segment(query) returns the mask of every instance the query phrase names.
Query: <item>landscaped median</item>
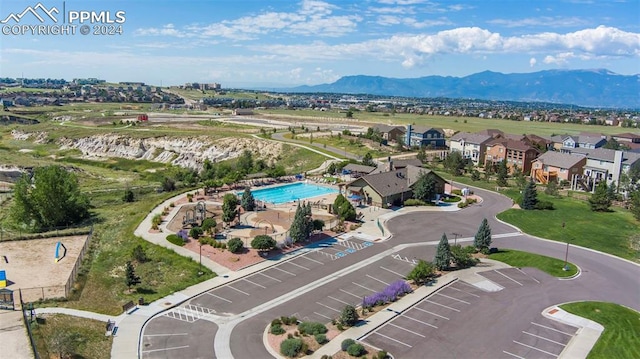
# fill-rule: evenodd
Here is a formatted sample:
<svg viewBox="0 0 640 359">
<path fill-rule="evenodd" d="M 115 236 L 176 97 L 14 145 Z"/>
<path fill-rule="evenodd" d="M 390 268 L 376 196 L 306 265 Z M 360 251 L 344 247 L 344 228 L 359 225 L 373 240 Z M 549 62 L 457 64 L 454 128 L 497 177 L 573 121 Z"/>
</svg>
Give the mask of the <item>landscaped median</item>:
<svg viewBox="0 0 640 359">
<path fill-rule="evenodd" d="M 531 267 L 539 269 L 555 277 L 564 278 L 572 277 L 578 274 L 579 269 L 574 263 L 567 263 L 568 270 L 565 270 L 565 262 L 562 260 L 532 253 L 508 249 L 504 249 L 495 253 L 489 254 L 488 258 L 494 260 L 506 263 L 511 266 L 520 268 L 525 267 Z"/>
</svg>

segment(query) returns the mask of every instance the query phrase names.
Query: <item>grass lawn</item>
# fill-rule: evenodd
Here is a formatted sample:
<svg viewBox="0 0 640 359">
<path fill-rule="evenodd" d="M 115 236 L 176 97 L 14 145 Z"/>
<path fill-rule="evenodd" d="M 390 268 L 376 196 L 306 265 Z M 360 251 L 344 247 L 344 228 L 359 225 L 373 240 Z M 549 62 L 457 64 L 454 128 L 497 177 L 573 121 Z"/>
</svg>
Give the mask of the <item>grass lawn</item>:
<svg viewBox="0 0 640 359">
<path fill-rule="evenodd" d="M 555 277 L 569 277 L 575 275 L 577 272 L 577 267 L 572 263 L 568 262 L 569 268 L 568 272 L 563 270 L 564 260 L 554 258 L 531 253 L 508 249 L 501 249 L 500 251 L 489 255 L 489 258 L 495 260 L 508 264 L 514 267 L 530 267 L 537 268 Z"/>
<path fill-rule="evenodd" d="M 60 341 L 63 343 L 76 343 L 71 345 L 74 354 L 73 358 L 81 358 L 106 359 L 110 358 L 113 337 L 105 337 L 105 323 L 99 321 L 60 314 L 53 315 L 46 315 L 44 324 L 31 324 L 34 331 L 34 338 L 38 349 L 38 353 L 41 358 L 57 358 L 59 353 L 56 350 L 52 342 L 54 338 L 74 338 L 74 334 L 78 336 L 77 340 Z"/>
<path fill-rule="evenodd" d="M 640 313 L 631 309 L 616 304 L 604 302 L 579 302 L 560 305 L 562 309 L 568 312 L 597 322 L 605 327 L 605 329 L 589 354 L 587 359 L 630 358 L 640 358 Z"/>
<path fill-rule="evenodd" d="M 371 154 L 373 158 L 385 157 L 395 152 L 387 150 L 384 146 L 382 149 L 371 148 L 364 144 L 360 139 L 346 136 L 342 136 L 339 138 L 336 136 L 331 137 L 327 136 L 320 136 L 312 138 L 312 144 L 321 144 L 341 149 L 349 153 L 362 157 L 367 153 Z M 312 147 L 308 137 L 296 136 L 295 140 L 301 144 L 305 144 Z M 343 157 L 345 153 L 341 151 L 338 153 L 331 152 L 327 150 L 323 151 L 331 153 L 337 157 Z M 283 138 L 292 139 L 292 133 L 286 133 Z"/>
</svg>

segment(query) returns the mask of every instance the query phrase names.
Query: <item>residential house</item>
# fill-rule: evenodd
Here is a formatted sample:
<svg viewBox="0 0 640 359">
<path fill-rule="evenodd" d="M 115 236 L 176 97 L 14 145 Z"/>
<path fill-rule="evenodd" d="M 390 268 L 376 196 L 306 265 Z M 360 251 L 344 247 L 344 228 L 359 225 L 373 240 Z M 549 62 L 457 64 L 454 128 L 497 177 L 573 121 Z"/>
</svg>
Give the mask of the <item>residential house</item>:
<svg viewBox="0 0 640 359">
<path fill-rule="evenodd" d="M 571 153 L 576 148 L 594 149 L 601 147 L 606 144 L 606 137 L 598 134 L 581 134 L 579 135 L 562 135 L 552 136 L 551 139 L 554 149 L 561 152 Z"/>
<path fill-rule="evenodd" d="M 460 132 L 452 136 L 449 142 L 449 147 L 450 151 L 458 151 L 462 154 L 463 158 L 471 160 L 475 166 L 477 166 L 484 163 L 486 152 L 486 145 L 494 138 L 487 134 L 470 133 L 464 132 Z"/>
<path fill-rule="evenodd" d="M 507 167 L 511 173 L 516 165 L 523 173 L 531 173 L 531 163 L 539 154 L 538 150 L 525 142 L 501 138 L 496 138 L 487 143 L 487 149 L 485 162 L 485 166 L 496 166 L 503 161 L 507 161 Z"/>
<path fill-rule="evenodd" d="M 553 151 L 548 151 L 534 160 L 532 164 L 531 175 L 532 179 L 540 183 L 545 184 L 554 181 L 571 181 L 575 175 L 581 175 L 583 172 L 583 168 L 587 161 L 586 157 L 564 153 Z"/>
<path fill-rule="evenodd" d="M 437 197 L 443 194 L 446 181 L 434 172 L 430 170 L 409 165 L 405 168 L 372 174 L 365 175 L 347 184 L 347 191 L 351 194 L 356 194 L 362 196 L 365 204 L 386 208 L 403 203 L 413 196 L 413 186 L 417 181 L 421 173 L 431 176 L 435 181 L 435 188 Z"/>
<path fill-rule="evenodd" d="M 382 136 L 384 140 L 397 142 L 398 138 L 404 138 L 406 130 L 403 126 L 392 126 L 381 124 L 373 126 L 373 129 L 379 131 Z"/>
<path fill-rule="evenodd" d="M 586 158 L 586 162 L 583 173 L 583 180 L 585 180 L 585 189 L 593 189 L 593 184 L 605 179 L 608 184 L 614 183 L 618 185 L 622 174 L 627 173 L 633 168 L 640 168 L 640 154 L 627 151 L 616 150 L 601 148 L 595 149 L 580 149 L 575 151 L 575 155 L 581 155 Z"/>
<path fill-rule="evenodd" d="M 430 128 L 418 126 L 408 125 L 405 137 L 405 145 L 412 147 L 416 146 L 418 147 L 429 146 L 435 148 L 444 148 L 446 145 L 445 134 L 443 130 L 438 128 Z"/>
<path fill-rule="evenodd" d="M 626 133 L 621 133 L 623 134 L 612 135 L 611 138 L 615 140 L 620 144 L 628 147 L 633 150 L 638 149 L 640 149 L 640 134 Z"/>
</svg>

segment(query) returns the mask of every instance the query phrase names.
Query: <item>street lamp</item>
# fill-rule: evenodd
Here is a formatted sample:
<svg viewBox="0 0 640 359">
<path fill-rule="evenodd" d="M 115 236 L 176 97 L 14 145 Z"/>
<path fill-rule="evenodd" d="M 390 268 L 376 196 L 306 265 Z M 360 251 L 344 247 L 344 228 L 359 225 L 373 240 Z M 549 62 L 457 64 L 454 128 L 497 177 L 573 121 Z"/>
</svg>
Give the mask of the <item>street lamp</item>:
<svg viewBox="0 0 640 359">
<path fill-rule="evenodd" d="M 202 242 L 199 241 L 199 270 L 198 274 L 201 275 L 203 274 L 202 269 Z"/>
<path fill-rule="evenodd" d="M 568 271 L 569 269 L 568 260 L 569 242 L 568 237 L 567 239 L 567 243 L 565 257 L 563 269 L 564 271 Z M 564 232 L 565 224 L 564 220 L 562 223 L 563 232 Z"/>
<path fill-rule="evenodd" d="M 454 246 L 458 245 L 457 244 L 457 237 L 461 235 L 455 232 L 451 234 L 454 235 Z"/>
</svg>

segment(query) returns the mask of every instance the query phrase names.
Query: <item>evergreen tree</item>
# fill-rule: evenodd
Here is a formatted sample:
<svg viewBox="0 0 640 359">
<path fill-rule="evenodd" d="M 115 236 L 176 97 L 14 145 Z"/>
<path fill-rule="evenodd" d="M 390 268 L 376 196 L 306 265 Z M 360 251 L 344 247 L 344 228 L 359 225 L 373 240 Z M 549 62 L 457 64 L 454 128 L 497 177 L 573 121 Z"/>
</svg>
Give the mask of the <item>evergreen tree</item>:
<svg viewBox="0 0 640 359">
<path fill-rule="evenodd" d="M 612 182 L 607 188 L 607 196 L 611 201 L 615 201 L 616 200 L 618 196 L 617 194 L 615 182 Z"/>
<path fill-rule="evenodd" d="M 435 267 L 439 270 L 445 270 L 449 268 L 451 259 L 451 252 L 449 243 L 446 234 L 443 233 L 440 241 L 437 247 L 437 251 L 433 262 Z"/>
<path fill-rule="evenodd" d="M 497 176 L 496 182 L 498 186 L 502 187 L 506 187 L 508 184 L 507 179 L 508 173 L 508 169 L 506 160 L 504 160 L 499 163 L 496 174 Z"/>
<path fill-rule="evenodd" d="M 312 212 L 311 203 L 307 202 L 305 207 L 304 209 L 304 213 L 305 235 L 305 239 L 308 239 L 313 231 L 314 230 L 314 226 L 312 218 Z"/>
<path fill-rule="evenodd" d="M 432 200 L 436 193 L 436 183 L 432 176 L 430 176 L 426 173 L 422 172 L 414 185 L 413 193 L 413 197 L 424 202 L 428 202 Z"/>
<path fill-rule="evenodd" d="M 223 212 L 222 217 L 223 222 L 228 224 L 235 220 L 238 215 L 237 205 L 238 207 L 238 201 L 235 195 L 231 193 L 227 193 L 223 198 L 223 204 L 222 208 Z"/>
<path fill-rule="evenodd" d="M 525 210 L 530 210 L 535 209 L 537 203 L 538 203 L 536 186 L 532 178 L 527 184 L 523 191 L 522 198 L 520 205 L 521 208 Z"/>
<path fill-rule="evenodd" d="M 289 235 L 293 243 L 301 242 L 306 239 L 306 228 L 304 214 L 305 210 L 301 207 L 299 203 L 295 213 L 294 218 L 291 224 L 289 231 Z"/>
<path fill-rule="evenodd" d="M 136 275 L 134 266 L 133 265 L 130 261 L 127 261 L 126 264 L 125 283 L 129 289 L 133 286 L 137 285 L 141 282 L 140 277 Z"/>
<path fill-rule="evenodd" d="M 447 171 L 456 175 L 461 175 L 465 167 L 466 163 L 460 151 L 451 151 L 447 156 L 444 161 L 444 166 Z"/>
<path fill-rule="evenodd" d="M 636 220 L 640 221 L 640 189 L 636 189 L 635 191 L 631 193 L 630 198 L 630 210 Z"/>
<path fill-rule="evenodd" d="M 343 309 L 341 313 L 340 320 L 341 324 L 348 326 L 352 326 L 356 324 L 358 322 L 359 318 L 356 308 L 351 305 L 346 305 Z"/>
<path fill-rule="evenodd" d="M 255 200 L 251 191 L 250 188 L 246 187 L 244 191 L 241 200 L 241 205 L 244 210 L 248 212 L 249 211 L 253 211 L 255 208 Z"/>
<path fill-rule="evenodd" d="M 370 152 L 368 152 L 363 156 L 362 160 L 362 164 L 366 166 L 370 166 L 375 167 L 376 165 L 374 161 Z"/>
<path fill-rule="evenodd" d="M 474 246 L 478 249 L 482 251 L 486 251 L 490 247 L 492 240 L 491 229 L 486 218 L 484 218 L 474 238 Z"/>
<path fill-rule="evenodd" d="M 336 198 L 333 205 L 333 213 L 338 215 L 339 219 L 343 220 L 352 221 L 356 219 L 356 213 L 355 209 L 351 203 L 340 193 Z"/>
<path fill-rule="evenodd" d="M 589 199 L 589 203 L 592 211 L 601 211 L 599 212 L 609 211 L 610 206 L 612 202 L 607 193 L 607 187 L 606 181 L 602 181 L 596 186 L 595 191 Z"/>
<path fill-rule="evenodd" d="M 133 202 L 135 201 L 135 197 L 133 192 L 131 189 L 127 188 L 123 196 L 123 201 L 127 203 Z"/>
</svg>

